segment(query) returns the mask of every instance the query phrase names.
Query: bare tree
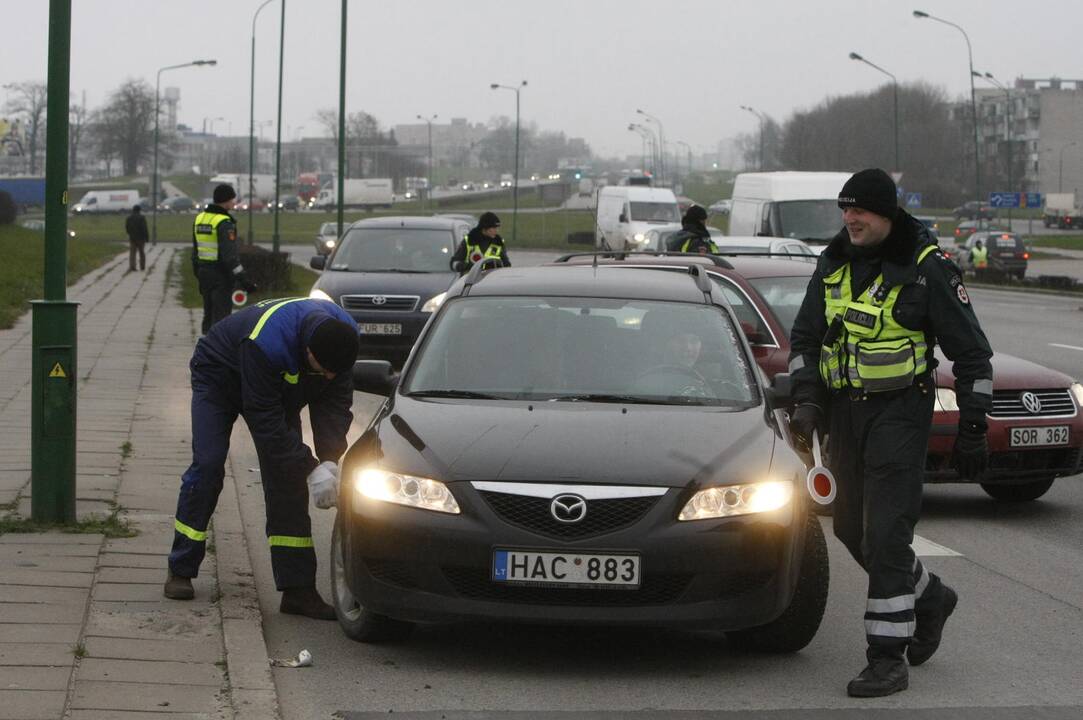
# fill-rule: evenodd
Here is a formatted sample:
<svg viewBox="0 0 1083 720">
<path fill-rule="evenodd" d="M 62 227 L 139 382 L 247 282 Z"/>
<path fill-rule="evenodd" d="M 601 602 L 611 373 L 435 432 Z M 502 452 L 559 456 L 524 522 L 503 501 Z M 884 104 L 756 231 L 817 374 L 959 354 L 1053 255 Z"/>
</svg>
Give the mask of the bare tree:
<svg viewBox="0 0 1083 720">
<path fill-rule="evenodd" d="M 38 141 L 44 134 L 46 118 L 47 94 L 47 87 L 44 83 L 27 81 L 4 86 L 12 91 L 13 97 L 10 97 L 4 107 L 6 112 L 21 119 L 25 125 L 30 162 L 29 171 L 32 176 L 37 174 Z"/>
<path fill-rule="evenodd" d="M 101 148 L 104 157 L 120 157 L 125 175 L 137 174 L 139 162 L 153 153 L 153 131 L 155 104 L 154 91 L 146 81 L 130 79 L 111 94 L 108 103 L 95 113 L 94 131 Z"/>
<path fill-rule="evenodd" d="M 82 105 L 71 105 L 69 109 L 69 174 L 76 175 L 79 148 L 87 128 L 88 112 L 85 102 L 85 93 Z"/>
</svg>

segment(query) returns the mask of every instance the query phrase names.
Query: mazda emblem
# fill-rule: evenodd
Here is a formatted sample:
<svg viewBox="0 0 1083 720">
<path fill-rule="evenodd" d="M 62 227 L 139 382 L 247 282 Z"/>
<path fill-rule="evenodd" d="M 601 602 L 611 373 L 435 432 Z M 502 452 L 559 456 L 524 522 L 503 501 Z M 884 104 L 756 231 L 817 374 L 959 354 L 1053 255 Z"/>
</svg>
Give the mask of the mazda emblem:
<svg viewBox="0 0 1083 720">
<path fill-rule="evenodd" d="M 550 511 L 553 518 L 560 523 L 570 524 L 580 522 L 585 518 L 587 511 L 586 501 L 583 497 L 573 494 L 562 494 L 553 498 L 550 505 Z"/>
<path fill-rule="evenodd" d="M 1027 411 L 1032 414 L 1037 414 L 1041 412 L 1042 406 L 1041 400 L 1039 398 L 1035 393 L 1028 391 L 1021 393 L 1020 398 L 1022 404 Z"/>
<path fill-rule="evenodd" d="M 374 296 L 372 299 L 372 305 L 383 305 L 387 303 L 387 298 L 383 296 Z"/>
</svg>

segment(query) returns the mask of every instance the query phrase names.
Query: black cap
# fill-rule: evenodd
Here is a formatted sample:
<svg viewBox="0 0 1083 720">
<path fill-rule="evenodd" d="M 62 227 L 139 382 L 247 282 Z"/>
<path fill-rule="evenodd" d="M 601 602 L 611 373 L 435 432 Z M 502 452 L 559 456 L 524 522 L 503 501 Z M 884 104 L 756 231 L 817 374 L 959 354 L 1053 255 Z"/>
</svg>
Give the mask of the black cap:
<svg viewBox="0 0 1083 720">
<path fill-rule="evenodd" d="M 877 167 L 856 172 L 844 185 L 838 197 L 839 208 L 854 207 L 861 208 L 891 219 L 895 217 L 897 210 L 897 189 L 895 183 L 887 173 Z"/>
<path fill-rule="evenodd" d="M 136 213 L 142 212 L 141 211 L 141 206 L 137 204 L 138 205 L 133 206 L 132 211 Z"/>
<path fill-rule="evenodd" d="M 479 229 L 484 229 L 498 227 L 501 225 L 499 217 L 493 212 L 485 212 L 480 217 L 478 225 Z"/>
<path fill-rule="evenodd" d="M 310 339 L 308 348 L 323 369 L 338 374 L 349 370 L 357 359 L 359 347 L 359 340 L 356 326 L 329 317 L 315 328 Z"/>
<path fill-rule="evenodd" d="M 231 200 L 237 197 L 236 192 L 232 186 L 228 184 L 218 184 L 213 191 L 213 202 L 217 204 Z"/>
<path fill-rule="evenodd" d="M 701 206 L 693 204 L 688 208 L 683 218 L 683 222 L 692 221 L 702 223 L 706 221 L 708 217 L 707 211 Z"/>
</svg>

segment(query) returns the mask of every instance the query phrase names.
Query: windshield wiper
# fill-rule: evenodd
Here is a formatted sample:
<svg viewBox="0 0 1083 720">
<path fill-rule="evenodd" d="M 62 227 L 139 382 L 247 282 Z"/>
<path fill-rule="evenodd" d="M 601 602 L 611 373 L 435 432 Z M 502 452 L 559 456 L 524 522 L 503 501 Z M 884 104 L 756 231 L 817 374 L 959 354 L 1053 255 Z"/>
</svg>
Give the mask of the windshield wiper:
<svg viewBox="0 0 1083 720">
<path fill-rule="evenodd" d="M 635 395 L 606 394 L 602 393 L 585 393 L 583 394 L 571 394 L 554 396 L 544 399 L 550 402 L 588 402 L 611 403 L 648 404 L 669 404 L 653 398 Z"/>
<path fill-rule="evenodd" d="M 426 273 L 431 272 L 424 270 L 405 269 L 389 268 L 380 268 L 376 269 L 364 268 L 356 270 L 359 272 L 382 273 L 398 273 L 411 274 Z"/>
<path fill-rule="evenodd" d="M 498 396 L 490 394 L 465 390 L 443 389 L 433 389 L 429 390 L 422 390 L 405 393 L 407 397 L 427 397 L 450 398 L 483 399 L 505 399 Z"/>
</svg>

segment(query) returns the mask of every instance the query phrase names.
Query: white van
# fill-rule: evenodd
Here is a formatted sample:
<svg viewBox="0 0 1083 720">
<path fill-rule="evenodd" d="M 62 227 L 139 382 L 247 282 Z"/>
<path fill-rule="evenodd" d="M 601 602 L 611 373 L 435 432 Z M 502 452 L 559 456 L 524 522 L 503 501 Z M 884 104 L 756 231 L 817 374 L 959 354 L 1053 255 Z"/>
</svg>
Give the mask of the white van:
<svg viewBox="0 0 1083 720">
<path fill-rule="evenodd" d="M 802 239 L 807 242 L 824 244 L 837 234 L 843 226 L 840 210 L 837 205 L 838 194 L 852 173 L 836 172 L 789 172 L 741 173 L 735 179 L 729 223 L 729 234 L 736 236 L 765 236 Z"/>
<path fill-rule="evenodd" d="M 649 231 L 657 227 L 682 221 L 675 194 L 670 189 L 641 186 L 607 186 L 599 189 L 597 199 L 596 232 L 596 247 L 615 250 L 627 250 L 646 249 Z"/>
<path fill-rule="evenodd" d="M 89 213 L 128 212 L 140 202 L 139 191 L 132 189 L 89 191 L 72 207 L 72 212 L 79 214 Z"/>
</svg>

